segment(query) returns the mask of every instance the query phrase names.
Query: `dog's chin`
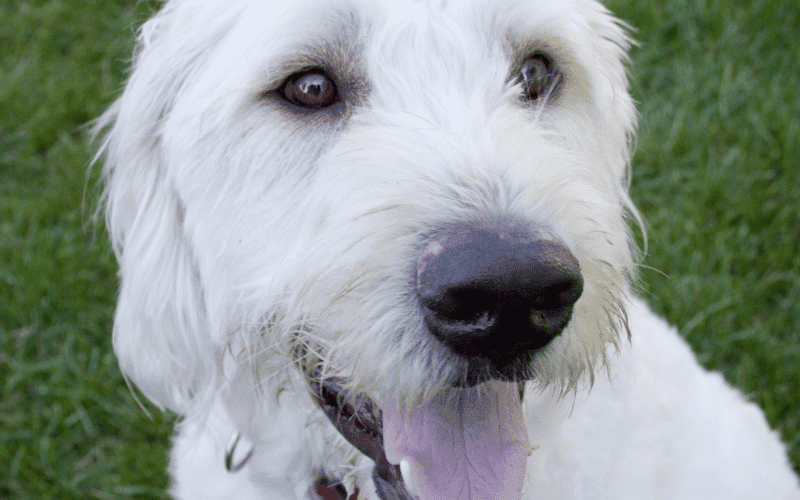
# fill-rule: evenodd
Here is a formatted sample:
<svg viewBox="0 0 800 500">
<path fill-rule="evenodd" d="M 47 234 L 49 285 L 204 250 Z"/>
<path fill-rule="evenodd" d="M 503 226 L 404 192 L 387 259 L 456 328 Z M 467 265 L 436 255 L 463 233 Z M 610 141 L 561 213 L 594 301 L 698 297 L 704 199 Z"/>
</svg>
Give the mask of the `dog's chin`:
<svg viewBox="0 0 800 500">
<path fill-rule="evenodd" d="M 525 382 L 530 379 L 530 362 L 536 351 L 519 353 L 510 359 L 486 358 L 477 357 L 460 359 L 459 370 L 447 381 L 450 388 L 443 391 L 451 394 L 445 398 L 447 403 L 441 404 L 432 410 L 426 409 L 426 404 L 421 404 L 411 410 L 412 415 L 397 416 L 396 400 L 390 398 L 381 402 L 374 401 L 366 393 L 354 394 L 347 390 L 348 380 L 335 377 L 323 379 L 309 378 L 312 392 L 318 405 L 342 436 L 357 449 L 376 463 L 372 475 L 380 499 L 414 500 L 425 499 L 419 492 L 404 451 L 398 449 L 398 441 L 414 438 L 405 437 L 397 438 L 398 433 L 431 432 L 405 429 L 419 427 L 426 429 L 428 424 L 409 424 L 414 412 L 421 412 L 425 415 L 422 420 L 434 418 L 446 421 L 448 416 L 467 419 L 463 409 L 450 409 L 453 394 L 488 392 L 491 400 L 502 400 L 503 396 L 497 397 L 491 388 L 498 385 L 506 387 L 515 385 L 519 396 L 506 397 L 505 407 L 498 411 L 491 409 L 477 411 L 471 407 L 466 413 L 485 411 L 489 418 L 500 422 L 495 426 L 504 430 L 510 428 L 518 435 L 520 425 L 516 420 L 520 414 Z M 527 435 L 523 429 L 524 438 L 511 439 L 516 454 L 527 453 Z M 384 418 L 387 410 L 391 414 L 388 425 L 395 428 L 388 433 L 393 437 L 386 437 L 384 426 L 388 421 Z M 473 408 L 485 405 L 481 399 L 473 400 Z M 463 441 L 462 445 L 467 447 L 480 445 L 469 441 Z M 486 436 L 487 441 L 494 441 L 498 436 Z M 431 469 L 424 473 L 430 475 Z M 416 467 L 423 467 L 416 462 Z"/>
</svg>

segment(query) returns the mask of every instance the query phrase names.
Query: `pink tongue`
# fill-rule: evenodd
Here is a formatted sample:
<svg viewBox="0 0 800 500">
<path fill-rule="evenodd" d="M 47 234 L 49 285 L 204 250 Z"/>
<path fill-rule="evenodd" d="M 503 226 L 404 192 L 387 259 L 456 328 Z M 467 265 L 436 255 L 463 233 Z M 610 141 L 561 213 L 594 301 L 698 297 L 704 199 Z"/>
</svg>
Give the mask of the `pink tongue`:
<svg viewBox="0 0 800 500">
<path fill-rule="evenodd" d="M 384 443 L 387 460 L 398 465 L 404 457 L 410 462 L 412 479 L 421 500 L 520 500 L 530 445 L 524 423 L 517 384 L 491 381 L 472 388 L 447 390 L 425 405 L 414 408 L 410 417 L 398 412 L 396 402 L 390 399 L 382 404 Z"/>
</svg>

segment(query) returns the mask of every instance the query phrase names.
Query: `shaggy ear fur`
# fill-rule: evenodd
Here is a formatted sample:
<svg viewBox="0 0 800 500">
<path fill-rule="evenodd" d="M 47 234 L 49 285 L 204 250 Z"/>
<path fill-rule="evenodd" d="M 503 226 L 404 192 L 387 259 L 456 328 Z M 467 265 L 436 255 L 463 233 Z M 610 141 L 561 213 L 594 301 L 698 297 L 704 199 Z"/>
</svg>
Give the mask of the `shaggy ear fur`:
<svg viewBox="0 0 800 500">
<path fill-rule="evenodd" d="M 221 346 L 211 345 L 204 305 L 203 290 L 189 243 L 183 232 L 181 203 L 174 190 L 169 167 L 161 146 L 162 128 L 170 113 L 176 96 L 196 72 L 210 50 L 224 34 L 229 23 L 221 22 L 218 13 L 202 8 L 202 3 L 173 1 L 141 28 L 131 76 L 121 97 L 96 123 L 95 133 L 104 136 L 98 157 L 105 154 L 106 189 L 104 195 L 107 224 L 120 267 L 121 286 L 112 339 L 123 372 L 155 403 L 183 413 L 191 400 L 208 391 L 220 373 Z"/>
</svg>

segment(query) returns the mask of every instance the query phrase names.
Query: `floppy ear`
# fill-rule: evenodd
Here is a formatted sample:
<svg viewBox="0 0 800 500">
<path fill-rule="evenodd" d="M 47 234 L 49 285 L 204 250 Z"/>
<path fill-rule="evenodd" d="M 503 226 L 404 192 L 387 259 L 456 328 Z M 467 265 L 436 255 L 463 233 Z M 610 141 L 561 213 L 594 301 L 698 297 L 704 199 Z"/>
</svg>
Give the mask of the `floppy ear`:
<svg viewBox="0 0 800 500">
<path fill-rule="evenodd" d="M 211 343 L 204 306 L 202 288 L 190 246 L 182 228 L 182 207 L 174 189 L 162 142 L 162 128 L 182 87 L 203 61 L 210 47 L 220 37 L 221 23 L 208 23 L 217 29 L 198 30 L 203 15 L 196 12 L 177 12 L 176 2 L 171 2 L 160 13 L 141 27 L 132 73 L 122 96 L 97 122 L 95 132 L 104 136 L 98 157 L 105 154 L 106 189 L 104 195 L 107 225 L 120 267 L 121 286 L 114 324 L 113 345 L 123 372 L 155 403 L 182 413 L 193 398 L 209 393 L 220 373 L 220 348 Z"/>
</svg>

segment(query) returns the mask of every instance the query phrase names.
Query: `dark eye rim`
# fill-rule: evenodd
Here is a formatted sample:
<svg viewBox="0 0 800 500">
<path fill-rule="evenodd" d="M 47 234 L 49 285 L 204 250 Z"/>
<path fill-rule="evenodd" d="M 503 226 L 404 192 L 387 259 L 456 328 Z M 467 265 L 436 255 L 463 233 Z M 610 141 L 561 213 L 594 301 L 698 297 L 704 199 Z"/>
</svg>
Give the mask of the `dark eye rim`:
<svg viewBox="0 0 800 500">
<path fill-rule="evenodd" d="M 331 77 L 327 71 L 322 68 L 315 67 L 293 73 L 285 79 L 278 89 L 278 94 L 285 100 L 293 105 L 311 110 L 315 110 L 327 108 L 335 104 L 340 101 L 339 90 L 335 79 Z M 308 101 L 304 100 L 294 87 L 301 79 L 311 75 L 317 75 L 322 76 L 330 87 L 330 91 L 326 93 L 325 98 L 317 102 Z"/>
<path fill-rule="evenodd" d="M 523 89 L 521 99 L 526 102 L 538 102 L 544 97 L 552 97 L 558 88 L 560 81 L 560 74 L 557 67 L 552 57 L 543 52 L 536 51 L 523 58 L 518 66 L 516 82 L 522 85 Z M 547 72 L 545 84 L 539 91 L 535 92 L 535 95 L 531 95 L 530 89 L 527 89 L 520 73 L 525 64 L 532 60 L 537 60 L 543 63 Z"/>
</svg>

